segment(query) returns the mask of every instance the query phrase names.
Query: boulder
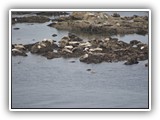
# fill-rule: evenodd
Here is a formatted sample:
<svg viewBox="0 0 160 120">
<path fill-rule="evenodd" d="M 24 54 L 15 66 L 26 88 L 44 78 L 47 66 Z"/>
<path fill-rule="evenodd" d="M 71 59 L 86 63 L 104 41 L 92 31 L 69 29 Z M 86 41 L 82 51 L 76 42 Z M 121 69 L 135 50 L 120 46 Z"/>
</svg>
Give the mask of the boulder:
<svg viewBox="0 0 160 120">
<path fill-rule="evenodd" d="M 48 53 L 44 55 L 47 59 L 49 59 L 58 58 L 62 56 L 58 53 L 56 52 L 48 52 Z"/>
<path fill-rule="evenodd" d="M 121 16 L 117 13 L 113 13 L 113 15 L 111 16 L 115 17 L 119 17 Z"/>
<path fill-rule="evenodd" d="M 58 47 L 56 44 L 55 45 L 53 40 L 45 40 L 40 42 L 39 42 L 32 46 L 31 49 L 31 53 L 35 53 L 40 54 L 45 53 L 50 51 L 51 53 L 53 50 L 53 49 Z"/>
<path fill-rule="evenodd" d="M 148 67 L 148 63 L 147 64 L 146 62 L 145 67 Z"/>
<path fill-rule="evenodd" d="M 71 41 L 84 41 L 76 35 L 77 34 L 71 33 L 69 31 L 68 36 L 69 37 Z"/>
<path fill-rule="evenodd" d="M 134 46 L 132 45 L 136 45 L 142 42 L 138 41 L 139 40 L 131 40 L 130 43 L 130 45 Z"/>
<path fill-rule="evenodd" d="M 127 62 L 123 63 L 126 65 L 130 65 L 137 64 L 140 62 L 138 62 L 136 57 L 131 57 L 133 58 L 128 58 Z"/>
<path fill-rule="evenodd" d="M 58 35 L 56 34 L 51 35 L 54 37 L 55 37 Z"/>
<path fill-rule="evenodd" d="M 104 55 L 106 54 L 100 53 L 93 53 L 91 54 L 86 54 L 82 56 L 81 56 L 79 60 L 81 61 L 79 62 L 84 62 L 88 64 L 91 63 L 96 63 L 94 64 L 100 63 L 104 61 Z"/>
</svg>

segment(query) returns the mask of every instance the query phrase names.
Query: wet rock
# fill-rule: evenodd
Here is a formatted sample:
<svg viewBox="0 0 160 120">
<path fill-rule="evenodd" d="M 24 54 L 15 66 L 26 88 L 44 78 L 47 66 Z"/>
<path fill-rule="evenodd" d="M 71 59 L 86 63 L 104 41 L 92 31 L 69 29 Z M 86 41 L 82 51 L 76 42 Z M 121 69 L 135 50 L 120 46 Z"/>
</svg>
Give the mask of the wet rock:
<svg viewBox="0 0 160 120">
<path fill-rule="evenodd" d="M 48 59 L 58 58 L 62 56 L 58 53 L 56 52 L 50 52 L 50 51 L 46 54 L 42 56 L 44 56 Z"/>
<path fill-rule="evenodd" d="M 147 31 L 149 30 L 143 29 L 138 28 L 136 32 L 136 34 L 145 35 L 149 32 Z"/>
<path fill-rule="evenodd" d="M 76 54 L 83 54 L 84 52 L 84 47 L 78 46 L 79 47 L 74 47 L 72 50 L 73 53 Z"/>
<path fill-rule="evenodd" d="M 73 34 L 69 34 L 69 38 L 68 36 L 64 37 L 60 40 L 58 46 L 57 43 L 56 45 L 54 40 L 46 39 L 42 41 L 31 44 L 24 45 L 20 44 L 12 44 L 12 51 L 13 55 L 20 55 L 25 56 L 25 53 L 29 51 L 32 53 L 37 54 L 44 56 L 48 59 L 59 58 L 57 57 L 70 58 L 79 58 L 80 61 L 88 64 L 93 63 L 98 64 L 96 63 L 106 62 L 110 62 L 127 61 L 123 64 L 127 65 L 138 64 L 138 61 L 145 60 L 149 59 L 148 58 L 149 53 L 148 48 L 149 50 L 148 45 L 141 42 L 137 40 L 132 40 L 129 44 L 125 42 L 121 41 L 120 41 L 116 38 L 112 38 L 110 37 L 106 39 L 97 39 L 86 41 L 72 41 L 73 38 L 78 37 L 77 35 Z"/>
<path fill-rule="evenodd" d="M 23 46 L 29 51 L 31 51 L 32 46 L 34 46 L 36 43 L 27 44 Z M 38 43 L 38 42 L 37 42 Z"/>
<path fill-rule="evenodd" d="M 121 16 L 117 13 L 113 13 L 113 15 L 111 16 L 115 17 L 119 17 Z"/>
<path fill-rule="evenodd" d="M 71 14 L 71 18 L 74 20 L 80 20 L 84 19 L 84 15 L 88 12 L 74 12 Z"/>
<path fill-rule="evenodd" d="M 54 37 L 55 37 L 58 35 L 56 34 L 51 35 Z"/>
<path fill-rule="evenodd" d="M 33 12 L 25 11 L 12 11 L 12 14 L 15 15 L 20 15 L 31 14 Z"/>
<path fill-rule="evenodd" d="M 131 40 L 130 43 L 130 45 L 134 46 L 132 45 L 136 45 L 142 42 L 138 41 L 139 40 Z"/>
<path fill-rule="evenodd" d="M 64 15 L 68 15 L 70 13 L 64 12 L 57 12 L 53 11 L 55 12 L 39 12 L 35 14 L 39 15 L 52 16 L 57 16 Z"/>
<path fill-rule="evenodd" d="M 145 67 L 148 67 L 148 63 L 147 64 L 146 62 Z"/>
<path fill-rule="evenodd" d="M 21 28 L 12 28 L 15 30 L 19 30 Z"/>
<path fill-rule="evenodd" d="M 49 21 L 50 19 L 46 17 L 40 16 L 31 16 L 29 17 L 16 17 L 12 18 L 12 23 L 44 23 Z"/>
<path fill-rule="evenodd" d="M 70 61 L 70 63 L 75 63 L 77 61 Z"/>
<path fill-rule="evenodd" d="M 91 69 L 87 69 L 87 71 L 91 71 Z"/>
<path fill-rule="evenodd" d="M 136 17 L 132 20 L 135 22 L 144 22 L 144 19 L 141 17 Z"/>
<path fill-rule="evenodd" d="M 139 17 L 141 16 L 133 17 L 121 17 L 119 14 L 115 13 L 111 16 L 103 12 L 73 12 L 70 16 L 66 17 L 61 17 L 53 21 L 53 23 L 48 26 L 54 27 L 58 29 L 65 29 L 73 31 L 80 31 L 85 33 L 100 34 L 104 33 L 105 34 L 109 35 L 124 34 L 132 34 L 134 33 L 141 34 L 145 35 L 144 34 L 148 33 L 148 21 L 146 17 Z"/>
<path fill-rule="evenodd" d="M 58 47 L 54 42 L 53 40 L 44 40 L 42 41 L 37 43 L 31 47 L 31 53 L 35 53 L 40 54 L 48 52 L 52 52 L 54 48 L 57 48 Z"/>
<path fill-rule="evenodd" d="M 76 35 L 77 34 L 72 33 L 68 33 L 68 37 L 69 37 L 71 41 L 84 41 Z"/>
<path fill-rule="evenodd" d="M 137 64 L 140 62 L 138 62 L 136 57 L 131 57 L 133 58 L 128 58 L 127 62 L 123 63 L 126 65 L 130 65 Z"/>
<path fill-rule="evenodd" d="M 102 53 L 94 53 L 90 54 L 86 54 L 83 56 L 81 56 L 79 60 L 81 61 L 79 62 L 84 62 L 88 64 L 91 63 L 96 63 L 94 64 L 100 63 L 104 61 L 104 54 Z"/>
</svg>

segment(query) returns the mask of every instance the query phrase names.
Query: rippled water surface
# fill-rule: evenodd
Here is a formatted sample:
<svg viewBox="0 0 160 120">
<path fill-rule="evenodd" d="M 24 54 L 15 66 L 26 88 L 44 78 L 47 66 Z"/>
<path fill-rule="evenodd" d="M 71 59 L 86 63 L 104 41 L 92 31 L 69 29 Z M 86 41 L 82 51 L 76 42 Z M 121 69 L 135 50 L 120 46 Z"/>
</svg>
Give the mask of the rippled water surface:
<svg viewBox="0 0 160 120">
<path fill-rule="evenodd" d="M 104 62 L 100 64 L 87 64 L 79 62 L 79 58 L 66 59 L 60 58 L 49 60 L 41 56 L 35 55 L 28 53 L 27 57 L 16 56 L 16 57 L 12 56 L 12 107 L 15 108 L 148 108 L 148 68 L 144 65 L 148 61 L 140 61 L 140 63 L 135 65 L 127 66 L 123 65 L 124 62 L 110 63 Z M 41 24 L 34 23 L 34 24 L 25 23 L 13 25 L 12 28 L 17 27 L 21 28 L 18 30 L 12 30 L 12 43 L 24 43 L 22 44 L 33 43 L 41 40 L 44 38 L 50 38 L 59 41 L 62 37 L 67 35 L 69 31 L 60 31 L 53 28 L 47 26 L 49 22 Z M 148 35 L 144 36 L 133 34 L 134 35 L 118 36 L 113 36 L 128 42 L 131 40 L 136 39 L 140 40 L 146 43 L 148 42 Z M 81 38 L 87 39 L 94 38 L 94 34 L 92 36 L 80 34 Z M 52 37 L 52 34 L 57 34 L 57 37 Z M 76 63 L 72 63 L 73 59 Z M 87 69 L 91 69 L 91 71 L 87 71 Z"/>
</svg>

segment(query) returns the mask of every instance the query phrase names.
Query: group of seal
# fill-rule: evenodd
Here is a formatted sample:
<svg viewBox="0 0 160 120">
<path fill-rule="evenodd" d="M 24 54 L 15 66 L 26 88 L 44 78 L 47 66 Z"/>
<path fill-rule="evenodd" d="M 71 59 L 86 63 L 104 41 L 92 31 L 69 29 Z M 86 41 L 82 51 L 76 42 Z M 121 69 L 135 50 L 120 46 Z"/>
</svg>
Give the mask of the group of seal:
<svg viewBox="0 0 160 120">
<path fill-rule="evenodd" d="M 144 60 L 148 59 L 148 45 L 141 42 L 137 40 L 133 40 L 129 43 L 123 42 L 124 41 L 120 41 L 116 38 L 113 38 L 109 37 L 102 39 L 96 39 L 85 41 L 84 41 L 75 34 L 69 32 L 68 36 L 64 36 L 57 44 L 56 41 L 49 39 L 43 39 L 42 41 L 27 45 L 17 44 L 13 44 L 12 47 L 12 55 L 14 56 L 16 55 L 27 56 L 27 52 L 29 51 L 33 54 L 36 54 L 41 55 L 47 58 L 47 59 L 51 59 L 61 57 L 68 58 L 75 57 L 79 57 L 80 62 L 91 63 L 112 62 L 123 61 L 128 61 L 123 64 L 128 65 L 137 64 L 139 60 Z"/>
</svg>

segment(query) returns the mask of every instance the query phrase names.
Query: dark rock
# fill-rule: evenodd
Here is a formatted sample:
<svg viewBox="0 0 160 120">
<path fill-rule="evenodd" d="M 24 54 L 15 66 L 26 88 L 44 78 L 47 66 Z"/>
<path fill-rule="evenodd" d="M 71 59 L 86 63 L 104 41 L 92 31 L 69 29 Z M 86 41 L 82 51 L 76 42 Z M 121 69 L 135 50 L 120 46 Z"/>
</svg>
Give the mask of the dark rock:
<svg viewBox="0 0 160 120">
<path fill-rule="evenodd" d="M 148 67 L 148 63 L 147 64 L 146 62 L 145 67 Z"/>
<path fill-rule="evenodd" d="M 51 35 L 54 37 L 55 37 L 58 35 L 56 34 Z"/>
<path fill-rule="evenodd" d="M 130 45 L 134 46 L 132 45 L 137 45 L 138 43 L 142 43 L 140 41 L 136 40 L 132 40 L 130 41 Z"/>
<path fill-rule="evenodd" d="M 64 12 L 59 12 L 53 11 L 55 12 L 39 12 L 35 14 L 39 15 L 52 16 L 57 16 L 64 15 L 68 15 L 70 13 Z"/>
<path fill-rule="evenodd" d="M 15 47 L 12 43 L 12 49 L 16 48 Z"/>
<path fill-rule="evenodd" d="M 121 16 L 117 13 L 113 13 L 113 15 L 111 16 L 115 17 L 119 17 Z"/>
<path fill-rule="evenodd" d="M 148 30 L 139 28 L 139 30 L 138 28 L 136 34 L 145 35 L 148 33 Z"/>
<path fill-rule="evenodd" d="M 97 34 L 106 34 L 110 36 L 110 35 L 125 34 L 132 34 L 134 33 L 141 34 L 145 35 L 144 34 L 148 33 L 148 21 L 146 17 L 139 16 L 135 17 L 136 16 L 128 17 L 121 17 L 119 14 L 115 13 L 114 12 L 113 16 L 107 15 L 106 13 L 98 12 L 73 12 L 70 16 L 64 17 L 60 17 L 52 21 L 54 22 L 48 26 L 54 27 L 58 29 L 62 29 L 67 30 L 65 29 L 72 31 L 79 31 L 84 33 Z"/>
<path fill-rule="evenodd" d="M 12 18 L 12 23 L 44 23 L 49 21 L 50 19 L 46 17 L 40 16 L 31 16 L 29 17 L 18 17 Z"/>
<path fill-rule="evenodd" d="M 136 57 L 131 57 L 133 58 L 130 58 L 127 60 L 128 61 L 123 64 L 127 65 L 138 64 L 140 62 L 138 62 Z"/>
<path fill-rule="evenodd" d="M 12 28 L 15 30 L 19 30 L 21 28 Z"/>
<path fill-rule="evenodd" d="M 58 58 L 62 56 L 58 53 L 54 52 L 48 52 L 48 53 L 44 55 L 47 59 L 49 59 Z"/>
<path fill-rule="evenodd" d="M 12 11 L 12 14 L 15 15 L 20 15 L 31 14 L 33 12 L 26 11 L 22 11 L 24 12 L 20 11 L 15 11 L 17 12 L 13 11 L 15 12 Z"/>
<path fill-rule="evenodd" d="M 87 69 L 87 71 L 91 71 L 91 69 Z"/>
<path fill-rule="evenodd" d="M 68 36 L 69 37 L 71 41 L 84 41 L 76 35 L 77 34 L 71 33 L 69 31 Z"/>
<path fill-rule="evenodd" d="M 94 64 L 100 63 L 104 61 L 104 54 L 100 53 L 96 53 L 92 54 L 86 54 L 83 56 L 81 56 L 79 60 L 81 61 L 79 62 L 84 62 L 88 64 L 91 63 L 96 63 Z"/>
<path fill-rule="evenodd" d="M 75 61 L 70 61 L 70 63 L 75 63 Z"/>
<path fill-rule="evenodd" d="M 37 41 L 37 43 L 27 44 L 23 46 L 29 51 L 31 51 L 32 46 L 33 46 L 38 43 Z"/>
<path fill-rule="evenodd" d="M 54 44 L 53 40 L 44 40 L 46 41 L 42 41 L 37 43 L 31 47 L 31 53 L 35 53 L 40 54 L 48 52 L 52 52 L 54 48 L 55 48 L 59 47 L 55 44 Z"/>
</svg>

